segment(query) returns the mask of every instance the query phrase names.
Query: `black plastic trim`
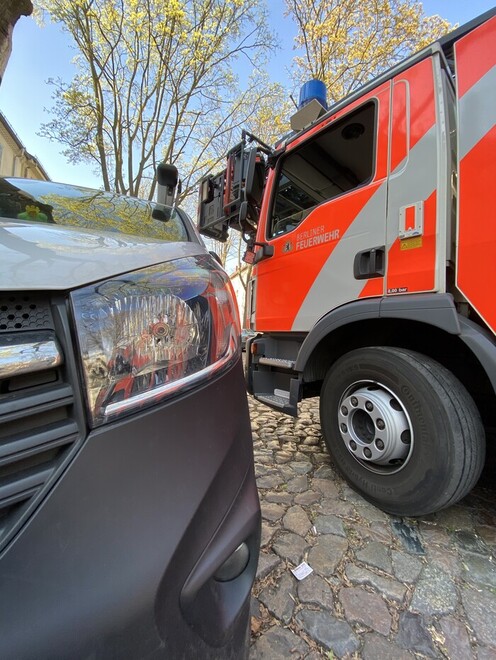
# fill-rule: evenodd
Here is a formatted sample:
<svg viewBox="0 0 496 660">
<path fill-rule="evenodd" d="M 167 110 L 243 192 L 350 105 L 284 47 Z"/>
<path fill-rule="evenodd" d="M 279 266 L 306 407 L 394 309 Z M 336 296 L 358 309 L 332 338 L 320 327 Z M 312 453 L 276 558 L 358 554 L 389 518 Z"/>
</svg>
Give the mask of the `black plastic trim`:
<svg viewBox="0 0 496 660">
<path fill-rule="evenodd" d="M 1 421 L 5 422 L 26 416 L 26 414 L 37 414 L 44 411 L 69 405 L 73 399 L 71 386 L 66 383 L 62 383 L 54 386 L 49 385 L 38 388 L 33 394 L 26 394 L 21 397 L 13 393 L 10 399 L 8 397 L 2 402 L 0 410 Z"/>
<path fill-rule="evenodd" d="M 435 326 L 451 334 L 460 334 L 459 316 L 456 309 L 451 294 L 413 294 L 406 296 L 396 296 L 355 301 L 337 308 L 319 320 L 307 336 L 299 352 L 295 366 L 295 371 L 303 372 L 306 364 L 315 347 L 328 335 L 341 326 L 363 320 L 385 318 L 397 318 L 414 320 Z"/>
<path fill-rule="evenodd" d="M 296 360 L 295 367 L 295 372 L 303 372 L 306 364 L 315 347 L 328 335 L 341 326 L 358 321 L 370 319 L 379 318 L 380 312 L 380 303 L 381 299 L 373 299 L 350 303 L 334 310 L 318 321 L 314 327 L 310 330 L 301 347 Z"/>
<path fill-rule="evenodd" d="M 359 280 L 370 279 L 384 276 L 385 272 L 385 247 L 383 244 L 382 246 L 371 248 L 358 252 L 355 256 L 353 269 L 355 279 Z"/>
<path fill-rule="evenodd" d="M 470 350 L 476 356 L 487 375 L 496 395 L 496 343 L 493 335 L 468 319 L 459 316 L 460 330 L 460 337 Z"/>
<path fill-rule="evenodd" d="M 234 499 L 232 504 L 207 547 L 185 583 L 180 598 L 181 608 L 186 619 L 208 644 L 215 647 L 223 646 L 228 640 L 229 634 L 248 600 L 257 569 L 261 530 L 261 517 L 257 507 L 258 497 L 253 470 L 250 466 Z M 248 560 L 244 568 L 236 578 L 226 581 L 219 581 L 215 576 L 216 572 L 241 543 L 245 543 L 249 552 Z"/>
<path fill-rule="evenodd" d="M 76 439 L 78 429 L 76 423 L 70 419 L 66 419 L 52 424 L 45 425 L 40 429 L 36 429 L 15 435 L 10 437 L 9 442 L 0 446 L 0 465 L 16 460 L 18 456 L 25 456 L 42 451 L 41 446 L 43 449 L 71 443 Z"/>
<path fill-rule="evenodd" d="M 307 336 L 299 352 L 295 366 L 295 371 L 300 373 L 304 371 L 307 362 L 316 346 L 327 336 L 338 328 L 351 323 L 372 319 L 396 318 L 415 321 L 436 327 L 449 334 L 459 336 L 478 360 L 485 371 L 496 394 L 496 341 L 490 332 L 466 318 L 458 314 L 451 294 L 414 294 L 406 296 L 402 296 L 356 301 L 338 308 L 319 320 Z"/>
</svg>

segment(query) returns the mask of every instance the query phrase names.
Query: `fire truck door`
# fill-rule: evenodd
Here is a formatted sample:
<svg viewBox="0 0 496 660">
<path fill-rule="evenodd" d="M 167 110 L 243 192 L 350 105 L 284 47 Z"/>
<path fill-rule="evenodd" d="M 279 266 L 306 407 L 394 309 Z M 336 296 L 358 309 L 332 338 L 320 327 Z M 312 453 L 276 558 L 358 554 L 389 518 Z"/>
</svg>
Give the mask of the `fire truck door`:
<svg viewBox="0 0 496 660">
<path fill-rule="evenodd" d="M 494 192 L 496 164 L 496 18 L 495 16 L 468 34 L 455 44 L 455 55 L 459 125 L 458 130 L 458 225 L 457 286 L 492 330 L 496 333 L 496 307 L 494 303 L 494 292 L 496 284 L 496 226 L 494 208 Z"/>
<path fill-rule="evenodd" d="M 390 150 L 390 172 L 388 188 L 387 231 L 387 261 L 386 294 L 404 294 L 437 290 L 445 286 L 444 279 L 446 255 L 446 242 L 438 239 L 447 223 L 448 210 L 449 148 L 444 127 L 445 113 L 442 109 L 445 95 L 436 91 L 442 89 L 442 75 L 440 63 L 440 55 L 436 54 L 415 64 L 395 77 L 392 84 L 392 112 Z"/>
<path fill-rule="evenodd" d="M 365 295 L 383 295 L 388 131 L 389 123 L 390 82 L 387 82 L 329 118 L 290 144 L 269 179 L 257 240 L 274 245 L 274 255 L 257 263 L 254 272 L 256 287 L 256 329 L 260 331 L 309 331 L 318 319 L 341 304 L 358 299 L 365 290 Z"/>
</svg>

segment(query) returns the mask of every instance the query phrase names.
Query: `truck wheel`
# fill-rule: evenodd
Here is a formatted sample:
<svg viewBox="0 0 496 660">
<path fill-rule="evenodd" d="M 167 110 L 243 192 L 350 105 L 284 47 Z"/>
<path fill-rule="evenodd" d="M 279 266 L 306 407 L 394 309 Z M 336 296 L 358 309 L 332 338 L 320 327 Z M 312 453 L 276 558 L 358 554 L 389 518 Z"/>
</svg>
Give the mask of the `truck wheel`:
<svg viewBox="0 0 496 660">
<path fill-rule="evenodd" d="M 320 412 L 322 431 L 331 456 L 347 481 L 365 498 L 386 512 L 402 516 L 418 516 L 434 512 L 455 503 L 471 490 L 479 478 L 485 455 L 485 434 L 478 411 L 473 400 L 459 380 L 443 366 L 427 356 L 408 350 L 388 347 L 371 347 L 351 351 L 338 360 L 328 372 L 321 391 Z"/>
</svg>

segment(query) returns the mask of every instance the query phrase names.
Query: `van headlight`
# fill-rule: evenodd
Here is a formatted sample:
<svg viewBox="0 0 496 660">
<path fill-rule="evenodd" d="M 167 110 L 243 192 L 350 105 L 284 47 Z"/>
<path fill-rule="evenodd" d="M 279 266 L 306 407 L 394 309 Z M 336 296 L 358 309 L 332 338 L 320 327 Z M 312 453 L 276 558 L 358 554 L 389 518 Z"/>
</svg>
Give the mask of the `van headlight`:
<svg viewBox="0 0 496 660">
<path fill-rule="evenodd" d="M 187 257 L 116 277 L 73 292 L 71 298 L 85 381 L 87 398 L 92 425 L 96 426 L 130 412 L 153 404 L 168 396 L 184 391 L 213 376 L 239 355 L 240 324 L 236 305 L 228 277 L 208 256 Z"/>
</svg>

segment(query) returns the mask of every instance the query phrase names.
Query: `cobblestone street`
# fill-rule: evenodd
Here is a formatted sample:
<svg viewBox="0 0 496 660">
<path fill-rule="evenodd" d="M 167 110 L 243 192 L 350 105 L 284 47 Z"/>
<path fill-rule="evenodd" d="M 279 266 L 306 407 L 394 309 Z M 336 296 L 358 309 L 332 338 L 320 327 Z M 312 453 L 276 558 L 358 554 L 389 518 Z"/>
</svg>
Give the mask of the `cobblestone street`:
<svg viewBox="0 0 496 660">
<path fill-rule="evenodd" d="M 277 413 L 250 398 L 253 426 L 255 462 L 262 509 L 262 548 L 252 602 L 252 644 L 250 658 L 271 660 L 301 658 L 355 658 L 400 660 L 415 657 L 496 660 L 496 494 L 487 469 L 478 487 L 458 505 L 419 520 L 394 518 L 375 508 L 350 489 L 334 470 L 320 434 L 318 400 L 313 398 L 300 404 L 300 417 L 296 419 Z M 306 560 L 314 571 L 299 582 L 289 570 Z"/>
</svg>

